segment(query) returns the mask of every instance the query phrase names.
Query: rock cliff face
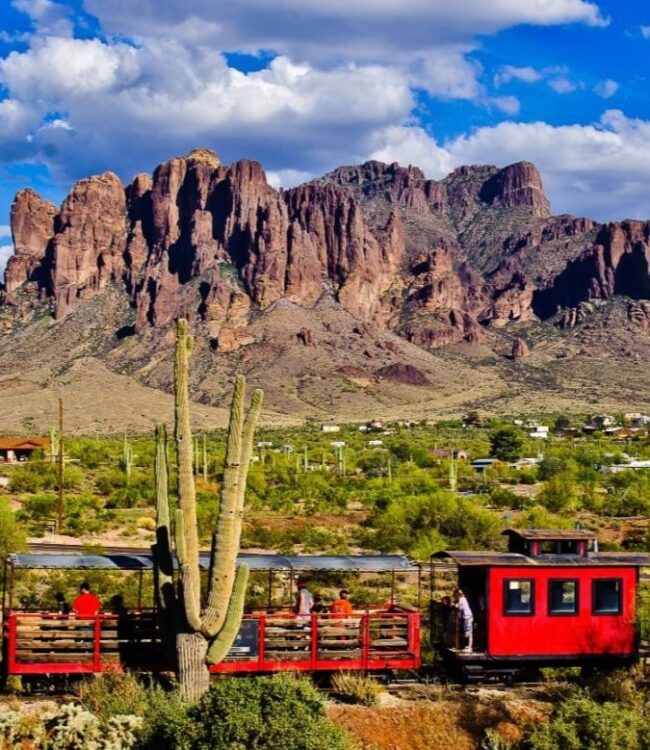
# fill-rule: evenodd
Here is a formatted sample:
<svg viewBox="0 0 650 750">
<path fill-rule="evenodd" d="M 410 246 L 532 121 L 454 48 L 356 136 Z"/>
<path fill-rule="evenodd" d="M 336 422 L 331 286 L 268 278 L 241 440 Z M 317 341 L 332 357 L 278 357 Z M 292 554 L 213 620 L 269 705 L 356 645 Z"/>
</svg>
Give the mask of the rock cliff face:
<svg viewBox="0 0 650 750">
<path fill-rule="evenodd" d="M 342 167 L 315 181 L 283 192 L 270 187 L 260 163 L 243 160 L 226 167 L 212 151 L 201 149 L 161 164 L 152 175 L 138 175 L 126 188 L 112 172 L 77 182 L 59 210 L 28 189 L 17 194 L 11 216 L 15 253 L 8 264 L 2 303 L 17 315 L 26 315 L 38 304 L 51 306 L 58 320 L 112 284 L 123 290 L 134 310 L 133 330 L 166 329 L 180 313 L 205 329 L 213 347 L 226 353 L 255 342 L 248 326 L 252 315 L 265 311 L 282 299 L 301 308 L 311 308 L 325 297 L 332 298 L 370 331 L 389 330 L 426 349 L 460 341 L 481 342 L 487 330 L 555 315 L 559 309 L 575 309 L 583 302 L 623 294 L 638 300 L 650 298 L 650 223 L 626 222 L 599 227 L 591 220 L 551 216 L 538 171 L 527 161 L 500 169 L 490 166 L 461 167 L 441 181 L 428 180 L 418 168 L 371 161 L 361 165 Z M 312 348 L 319 342 L 302 330 L 298 340 Z M 26 308 L 17 301 L 26 297 L 36 300 Z"/>
</svg>

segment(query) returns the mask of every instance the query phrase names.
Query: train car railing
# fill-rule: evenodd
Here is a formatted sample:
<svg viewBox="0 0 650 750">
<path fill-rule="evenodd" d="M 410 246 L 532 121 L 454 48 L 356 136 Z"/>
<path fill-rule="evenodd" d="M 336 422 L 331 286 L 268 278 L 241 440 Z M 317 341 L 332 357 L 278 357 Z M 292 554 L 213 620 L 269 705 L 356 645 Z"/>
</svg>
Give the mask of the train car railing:
<svg viewBox="0 0 650 750">
<path fill-rule="evenodd" d="M 146 667 L 150 663 L 155 664 L 159 648 L 159 642 L 155 620 L 151 611 L 122 616 L 110 614 L 81 617 L 66 615 L 35 613 L 10 613 L 4 622 L 7 668 L 8 674 L 77 673 L 90 673 L 101 672 L 112 666 L 136 664 Z"/>
<path fill-rule="evenodd" d="M 348 615 L 326 614 L 296 615 L 291 613 L 257 614 L 245 616 L 238 638 L 228 657 L 221 663 L 210 668 L 214 673 L 245 672 L 352 670 L 411 669 L 420 667 L 420 613 L 408 611 L 393 612 L 377 611 L 365 611 Z"/>
<path fill-rule="evenodd" d="M 289 613 L 264 613 L 245 616 L 235 643 L 224 661 L 210 668 L 214 673 L 288 671 L 412 669 L 420 666 L 420 616 L 418 612 L 364 611 L 348 615 L 328 614 L 297 615 Z M 88 617 L 35 613 L 8 613 L 4 623 L 6 665 L 8 674 L 35 674 L 96 673 L 120 666 L 155 670 L 165 667 L 154 613 L 148 611 L 125 615 L 103 614 Z"/>
</svg>

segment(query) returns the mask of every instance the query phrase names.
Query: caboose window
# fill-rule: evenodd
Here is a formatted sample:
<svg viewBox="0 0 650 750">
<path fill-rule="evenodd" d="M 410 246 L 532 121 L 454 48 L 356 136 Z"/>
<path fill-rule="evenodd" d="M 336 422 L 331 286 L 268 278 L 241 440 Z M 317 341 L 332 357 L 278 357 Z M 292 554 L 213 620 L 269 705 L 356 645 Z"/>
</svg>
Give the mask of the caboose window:
<svg viewBox="0 0 650 750">
<path fill-rule="evenodd" d="M 578 610 L 578 596 L 579 584 L 577 580 L 559 579 L 551 579 L 549 582 L 549 614 L 577 614 Z"/>
<path fill-rule="evenodd" d="M 508 579 L 504 581 L 504 613 L 507 615 L 528 615 L 534 613 L 534 581 L 529 579 Z"/>
<path fill-rule="evenodd" d="M 622 579 L 601 579 L 593 581 L 593 614 L 620 614 L 622 610 Z"/>
</svg>

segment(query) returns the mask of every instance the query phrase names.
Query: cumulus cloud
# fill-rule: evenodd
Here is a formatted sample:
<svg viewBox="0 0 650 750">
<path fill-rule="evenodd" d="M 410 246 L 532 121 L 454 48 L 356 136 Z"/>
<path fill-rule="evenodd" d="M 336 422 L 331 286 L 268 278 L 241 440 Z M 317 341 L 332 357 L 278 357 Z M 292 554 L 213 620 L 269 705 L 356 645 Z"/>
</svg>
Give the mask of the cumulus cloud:
<svg viewBox="0 0 650 750">
<path fill-rule="evenodd" d="M 566 94 L 574 92 L 577 86 L 565 76 L 558 76 L 560 77 L 551 78 L 548 82 L 548 84 L 552 90 L 559 94 Z"/>
<path fill-rule="evenodd" d="M 609 98 L 617 92 L 619 88 L 619 84 L 615 81 L 610 79 L 606 79 L 595 86 L 594 91 L 597 95 L 603 98 Z"/>
<path fill-rule="evenodd" d="M 438 179 L 446 175 L 453 167 L 465 164 L 490 163 L 502 166 L 522 160 L 531 161 L 540 169 L 554 212 L 589 216 L 603 221 L 628 218 L 650 219 L 650 196 L 647 189 L 650 157 L 650 122 L 627 117 L 619 110 L 608 110 L 597 123 L 586 125 L 553 126 L 543 122 L 526 123 L 506 122 L 490 127 L 485 127 L 441 144 L 419 127 L 390 128 L 376 138 L 373 156 L 384 160 L 418 164 L 423 167 L 427 176 Z"/>
<path fill-rule="evenodd" d="M 6 266 L 8 260 L 13 254 L 13 245 L 4 245 L 0 244 L 0 279 L 4 280 L 4 274 Z"/>
<path fill-rule="evenodd" d="M 509 65 L 505 65 L 499 69 L 494 78 L 494 82 L 497 87 L 515 80 L 521 81 L 527 83 L 534 83 L 541 80 L 545 74 L 530 66 L 520 67 Z"/>
<path fill-rule="evenodd" d="M 640 30 L 643 37 L 647 39 L 650 39 L 650 25 L 642 25 L 641 27 L 640 25 Z"/>
</svg>

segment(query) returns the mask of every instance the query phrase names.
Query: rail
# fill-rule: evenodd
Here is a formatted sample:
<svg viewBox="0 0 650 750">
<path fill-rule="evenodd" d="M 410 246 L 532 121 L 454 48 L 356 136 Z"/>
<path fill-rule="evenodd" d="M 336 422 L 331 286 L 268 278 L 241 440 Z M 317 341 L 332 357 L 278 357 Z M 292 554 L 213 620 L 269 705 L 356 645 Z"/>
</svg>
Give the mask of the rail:
<svg viewBox="0 0 650 750">
<path fill-rule="evenodd" d="M 256 614 L 245 616 L 235 643 L 225 661 L 210 668 L 215 673 L 332 670 L 353 669 L 368 670 L 417 668 L 420 664 L 420 617 L 418 612 L 365 611 L 349 615 L 317 614 L 301 616 L 288 613 Z M 165 662 L 154 614 L 146 610 L 122 616 L 106 614 L 85 617 L 51 614 L 10 612 L 4 621 L 4 630 L 7 674 L 98 673 L 119 665 L 143 669 L 162 669 Z"/>
</svg>

